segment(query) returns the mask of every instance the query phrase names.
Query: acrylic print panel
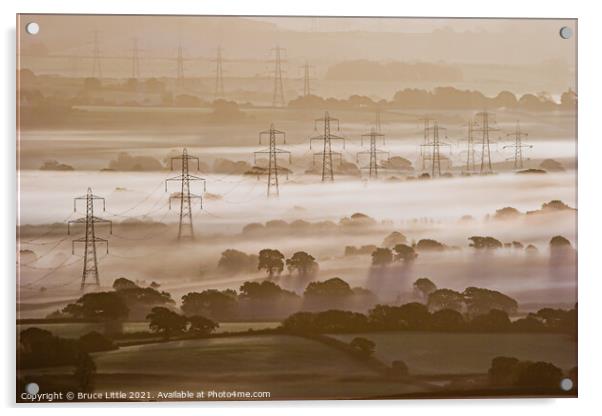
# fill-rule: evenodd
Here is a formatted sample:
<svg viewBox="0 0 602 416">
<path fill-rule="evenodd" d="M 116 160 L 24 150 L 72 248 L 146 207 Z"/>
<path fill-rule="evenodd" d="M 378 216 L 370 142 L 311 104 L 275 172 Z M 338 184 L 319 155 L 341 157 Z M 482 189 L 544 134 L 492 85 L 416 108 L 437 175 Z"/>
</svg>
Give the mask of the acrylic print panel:
<svg viewBox="0 0 602 416">
<path fill-rule="evenodd" d="M 576 20 L 502 19 L 23 15 L 18 18 L 18 149 L 17 402 L 90 401 L 377 399 L 475 397 L 573 397 L 577 395 L 577 299 Z"/>
</svg>

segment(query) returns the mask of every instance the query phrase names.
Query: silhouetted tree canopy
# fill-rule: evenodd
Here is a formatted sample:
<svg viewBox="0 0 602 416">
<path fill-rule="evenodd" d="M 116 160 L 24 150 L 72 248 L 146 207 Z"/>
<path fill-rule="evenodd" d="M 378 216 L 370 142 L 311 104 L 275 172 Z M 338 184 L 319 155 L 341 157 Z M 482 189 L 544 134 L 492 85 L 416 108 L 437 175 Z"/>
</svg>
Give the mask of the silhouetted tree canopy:
<svg viewBox="0 0 602 416">
<path fill-rule="evenodd" d="M 487 237 L 477 236 L 473 236 L 468 239 L 472 242 L 468 246 L 478 249 L 495 249 L 502 248 L 503 244 L 498 240 L 492 237 L 486 236 Z"/>
<path fill-rule="evenodd" d="M 559 235 L 552 237 L 549 243 L 550 247 L 572 247 L 570 241 L 564 237 Z"/>
<path fill-rule="evenodd" d="M 419 251 L 442 251 L 445 249 L 445 245 L 435 240 L 429 239 L 420 239 L 416 244 L 415 249 Z"/>
<path fill-rule="evenodd" d="M 283 271 L 284 267 L 284 259 L 285 257 L 280 251 L 271 249 L 264 249 L 259 252 L 258 266 L 258 270 L 264 270 L 267 272 L 269 279 L 273 278 L 274 274 L 279 274 Z"/>
<path fill-rule="evenodd" d="M 170 339 L 170 336 L 184 332 L 186 330 L 188 322 L 187 318 L 171 310 L 164 307 L 154 307 L 146 318 L 149 322 L 149 328 L 153 331 L 162 334 L 166 339 Z"/>
<path fill-rule="evenodd" d="M 386 248 L 392 248 L 396 246 L 396 245 L 403 244 L 407 243 L 407 238 L 401 233 L 397 231 L 394 231 L 387 235 L 383 241 L 382 246 Z"/>
<path fill-rule="evenodd" d="M 413 287 L 415 291 L 419 293 L 421 297 L 427 300 L 429 295 L 437 289 L 437 287 L 430 279 L 426 278 L 419 278 L 413 283 Z"/>
<path fill-rule="evenodd" d="M 561 369 L 550 363 L 544 362 L 521 361 L 513 357 L 495 357 L 492 361 L 491 366 L 488 372 L 490 383 L 497 386 L 513 386 L 522 387 L 545 388 L 560 391 L 560 382 L 563 375 Z"/>
<path fill-rule="evenodd" d="M 237 295 L 235 291 L 229 290 L 220 291 L 214 289 L 210 289 L 200 292 L 190 292 L 182 297 L 182 304 L 181 308 L 186 316 L 201 315 L 214 319 L 230 319 L 237 315 Z"/>
<path fill-rule="evenodd" d="M 196 335 L 201 336 L 207 336 L 212 332 L 219 327 L 219 324 L 203 316 L 198 315 L 194 315 L 187 318 L 190 325 L 188 331 Z"/>
<path fill-rule="evenodd" d="M 314 257 L 303 251 L 295 252 L 292 257 L 286 260 L 286 264 L 290 272 L 296 271 L 299 275 L 299 277 L 305 278 L 316 272 L 318 267 L 318 263 L 316 262 Z"/>
<path fill-rule="evenodd" d="M 67 305 L 63 310 L 63 313 L 70 315 L 76 318 L 81 318 L 99 320 L 117 320 L 126 318 L 129 314 L 129 309 L 121 295 L 116 292 L 97 292 L 95 293 L 88 293 L 79 298 L 75 303 Z"/>
<path fill-rule="evenodd" d="M 252 272 L 258 269 L 258 256 L 254 255 L 250 255 L 240 251 L 232 249 L 229 249 L 222 252 L 217 267 L 222 271 L 234 274 L 248 272 Z"/>
<path fill-rule="evenodd" d="M 464 296 L 460 293 L 456 291 L 449 289 L 437 289 L 429 294 L 427 304 L 428 308 L 432 311 L 436 311 L 444 309 L 451 309 L 461 312 L 465 309 L 464 302 Z"/>
<path fill-rule="evenodd" d="M 413 247 L 405 244 L 396 244 L 393 249 L 395 256 L 395 261 L 411 262 L 417 258 L 418 256 Z"/>
<path fill-rule="evenodd" d="M 385 266 L 389 264 L 393 261 L 393 254 L 391 250 L 387 248 L 378 248 L 372 252 L 372 265 L 377 266 Z"/>
<path fill-rule="evenodd" d="M 451 309 L 442 309 L 433 313 L 431 317 L 431 324 L 430 329 L 436 331 L 457 331 L 461 330 L 465 328 L 465 321 L 463 315 L 459 312 L 455 310 Z"/>
<path fill-rule="evenodd" d="M 376 345 L 373 341 L 363 337 L 354 337 L 349 344 L 352 348 L 358 351 L 362 356 L 367 357 L 371 356 L 374 352 Z"/>
</svg>

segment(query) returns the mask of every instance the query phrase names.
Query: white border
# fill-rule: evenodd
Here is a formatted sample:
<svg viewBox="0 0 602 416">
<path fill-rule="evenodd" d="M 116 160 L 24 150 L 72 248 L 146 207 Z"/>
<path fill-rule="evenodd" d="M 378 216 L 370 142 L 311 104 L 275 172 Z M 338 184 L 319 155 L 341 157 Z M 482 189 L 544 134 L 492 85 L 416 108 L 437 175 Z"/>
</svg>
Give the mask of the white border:
<svg viewBox="0 0 602 416">
<path fill-rule="evenodd" d="M 177 407 L 178 412 L 249 415 L 281 414 L 306 416 L 308 412 L 324 414 L 336 411 L 351 415 L 365 415 L 366 411 L 391 412 L 418 412 L 422 415 L 436 414 L 455 415 L 506 415 L 510 413 L 523 414 L 527 411 L 549 415 L 592 414 L 601 407 L 597 390 L 600 386 L 602 348 L 600 344 L 602 277 L 599 260 L 602 205 L 600 182 L 601 134 L 598 125 L 601 98 L 600 77 L 602 73 L 599 42 L 602 37 L 602 24 L 595 1 L 560 1 L 532 2 L 512 0 L 494 2 L 460 0 L 446 1 L 421 0 L 416 2 L 375 0 L 365 2 L 304 0 L 293 2 L 261 0 L 198 1 L 186 0 L 114 0 L 92 1 L 58 0 L 22 0 L 14 3 L 2 1 L 0 18 L 3 30 L 1 78 L 4 95 L 4 110 L 1 114 L 5 133 L 2 138 L 2 212 L 0 252 L 3 268 L 4 324 L 5 336 L 1 346 L 4 372 L 0 378 L 1 405 L 12 407 L 9 412 L 14 412 L 14 377 L 15 219 L 16 215 L 15 148 L 15 13 L 109 13 L 132 14 L 208 14 L 293 15 L 404 16 L 482 17 L 542 17 L 579 19 L 579 282 L 579 381 L 580 399 L 451 400 L 363 402 L 216 403 L 129 405 L 109 405 L 110 408 L 125 407 L 151 414 L 165 413 L 169 407 Z M 106 414 L 107 406 L 73 405 L 67 408 L 60 406 L 42 406 L 44 414 L 60 414 L 84 411 L 88 414 Z M 27 407 L 19 410 L 29 413 L 36 409 Z"/>
</svg>

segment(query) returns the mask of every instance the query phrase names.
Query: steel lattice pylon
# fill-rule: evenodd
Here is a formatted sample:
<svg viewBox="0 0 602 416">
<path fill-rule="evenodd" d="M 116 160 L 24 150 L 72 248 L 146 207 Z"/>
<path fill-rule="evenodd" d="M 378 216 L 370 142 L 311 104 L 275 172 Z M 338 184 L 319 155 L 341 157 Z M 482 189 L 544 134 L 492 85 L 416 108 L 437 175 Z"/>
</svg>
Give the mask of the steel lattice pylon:
<svg viewBox="0 0 602 416">
<path fill-rule="evenodd" d="M 507 160 L 514 160 L 514 169 L 523 169 L 524 165 L 523 160 L 524 162 L 523 153 L 523 148 L 531 148 L 534 146 L 521 143 L 522 139 L 528 136 L 528 134 L 521 131 L 520 123 L 521 122 L 517 121 L 515 131 L 506 135 L 509 137 L 514 137 L 515 141 L 514 144 L 510 145 L 503 146 L 503 149 L 510 148 L 514 148 L 514 156 Z"/>
<path fill-rule="evenodd" d="M 431 127 L 425 127 L 425 137 L 429 138 L 428 142 L 421 145 L 423 148 L 432 147 L 432 151 L 430 156 L 431 164 L 431 174 L 430 172 L 432 178 L 436 177 L 441 176 L 441 146 L 449 146 L 449 144 L 441 141 L 439 136 L 441 130 L 445 130 L 445 128 L 439 126 L 437 120 L 432 120 Z"/>
<path fill-rule="evenodd" d="M 94 200 L 102 200 L 103 204 L 103 212 L 105 208 L 105 199 L 93 194 L 91 188 L 88 188 L 86 195 L 74 198 L 74 212 L 77 212 L 77 200 L 84 200 L 86 204 L 86 217 L 81 218 L 74 220 L 68 222 L 68 234 L 71 234 L 71 224 L 83 224 L 85 227 L 85 236 L 78 239 L 72 240 L 72 254 L 75 254 L 75 243 L 85 243 L 84 256 L 81 286 L 82 291 L 88 285 L 100 286 L 100 281 L 98 269 L 98 260 L 97 256 L 96 243 L 105 243 L 108 255 L 108 240 L 96 236 L 95 231 L 95 223 L 108 223 L 110 226 L 110 233 L 112 233 L 112 222 L 95 216 L 94 213 Z"/>
<path fill-rule="evenodd" d="M 276 47 L 271 50 L 274 54 L 274 58 L 271 62 L 275 63 L 274 72 L 274 81 L 273 98 L 272 107 L 282 107 L 286 105 L 284 94 L 284 90 L 282 74 L 283 72 L 282 68 L 282 64 L 283 60 L 281 54 L 286 50 L 277 45 Z"/>
<path fill-rule="evenodd" d="M 225 97 L 224 85 L 223 80 L 223 66 L 222 49 L 220 45 L 217 49 L 217 53 L 215 61 L 216 63 L 216 70 L 215 89 L 214 96 L 216 99 Z"/>
<path fill-rule="evenodd" d="M 383 145 L 385 142 L 385 135 L 379 132 L 373 127 L 370 132 L 361 136 L 361 145 L 363 146 L 364 137 L 369 137 L 369 151 L 358 152 L 356 156 L 356 160 L 359 164 L 360 159 L 360 155 L 369 155 L 369 165 L 366 167 L 362 167 L 362 169 L 369 169 L 369 177 L 376 179 L 378 176 L 378 154 L 384 154 L 389 158 L 389 152 L 378 149 L 376 145 L 377 138 L 382 138 Z"/>
<path fill-rule="evenodd" d="M 495 115 L 486 111 L 484 111 L 476 114 L 475 126 L 479 128 L 473 128 L 473 133 L 478 132 L 482 133 L 481 148 L 481 160 L 479 174 L 494 174 L 492 166 L 490 144 L 491 142 L 490 133 L 499 130 L 491 126 L 495 121 Z"/>
<path fill-rule="evenodd" d="M 206 183 L 205 179 L 189 174 L 189 160 L 196 160 L 197 164 L 197 170 L 200 170 L 200 162 L 198 157 L 188 155 L 186 147 L 184 148 L 181 156 L 171 157 L 171 168 L 173 171 L 173 162 L 177 160 L 181 161 L 181 175 L 175 177 L 169 178 L 165 180 L 165 189 L 167 193 L 168 181 L 177 181 L 181 182 L 181 190 L 179 194 L 170 196 L 169 201 L 169 207 L 171 210 L 171 203 L 172 199 L 180 199 L 179 225 L 178 230 L 178 240 L 187 238 L 194 239 L 194 230 L 193 225 L 191 200 L 197 198 L 200 200 L 202 209 L 202 195 L 190 194 L 190 181 L 203 181 L 204 191 L 206 191 Z"/>
<path fill-rule="evenodd" d="M 279 169 L 278 164 L 278 154 L 289 154 L 289 164 L 291 161 L 291 152 L 277 148 L 276 146 L 277 136 L 283 136 L 283 143 L 286 144 L 286 133 L 275 129 L 273 124 L 271 124 L 270 129 L 259 133 L 259 144 L 261 144 L 262 137 L 267 135 L 269 138 L 269 149 L 254 152 L 254 162 L 257 163 L 257 154 L 268 154 L 269 159 L 268 162 L 268 172 L 267 193 L 267 197 L 279 197 L 279 188 L 278 173 Z"/>
<path fill-rule="evenodd" d="M 314 153 L 314 165 L 315 163 L 315 157 L 317 156 L 322 158 L 322 182 L 329 181 L 334 181 L 334 177 L 333 156 L 339 158 L 339 163 L 342 163 L 342 157 L 341 153 L 332 151 L 332 140 L 342 140 L 344 150 L 345 146 L 345 140 L 344 138 L 331 133 L 331 123 L 334 122 L 337 124 L 337 130 L 339 130 L 339 120 L 335 118 L 331 118 L 327 111 L 322 119 L 316 119 L 314 127 L 317 131 L 317 122 L 323 123 L 323 133 L 322 135 L 310 138 L 310 149 L 312 149 L 312 143 L 315 139 L 323 142 L 323 152 Z"/>
</svg>

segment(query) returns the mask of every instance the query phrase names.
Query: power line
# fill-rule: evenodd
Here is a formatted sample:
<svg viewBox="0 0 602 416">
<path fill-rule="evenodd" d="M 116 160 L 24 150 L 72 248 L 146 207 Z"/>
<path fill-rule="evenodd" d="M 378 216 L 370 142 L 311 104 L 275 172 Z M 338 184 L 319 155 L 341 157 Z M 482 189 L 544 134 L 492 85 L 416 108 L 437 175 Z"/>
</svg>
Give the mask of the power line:
<svg viewBox="0 0 602 416">
<path fill-rule="evenodd" d="M 138 80 L 140 77 L 140 61 L 139 57 L 138 38 L 134 36 L 133 40 L 132 59 L 132 74 L 131 78 L 134 79 Z"/>
<path fill-rule="evenodd" d="M 310 150 L 312 147 L 313 140 L 318 140 L 323 142 L 323 152 L 314 153 L 314 165 L 315 163 L 315 156 L 322 157 L 322 182 L 329 181 L 334 181 L 333 156 L 339 158 L 339 163 L 342 163 L 342 157 L 341 153 L 332 151 L 332 140 L 341 140 L 343 144 L 343 150 L 345 147 L 345 140 L 344 138 L 331 133 L 331 123 L 334 122 L 337 126 L 337 131 L 340 130 L 339 120 L 335 118 L 331 118 L 328 112 L 326 110 L 324 117 L 315 120 L 314 128 L 317 130 L 317 123 L 323 123 L 323 134 L 315 137 L 310 138 Z"/>
<path fill-rule="evenodd" d="M 277 136 L 282 136 L 283 140 L 283 144 L 286 144 L 286 133 L 275 129 L 273 124 L 271 124 L 269 130 L 263 131 L 259 133 L 259 144 L 261 144 L 262 136 L 268 136 L 269 144 L 269 149 L 254 152 L 254 157 L 255 165 L 257 162 L 257 154 L 269 154 L 268 169 L 267 197 L 279 197 L 278 166 L 278 154 L 288 154 L 289 158 L 289 164 L 291 161 L 291 152 L 277 148 L 276 146 Z"/>
<path fill-rule="evenodd" d="M 378 155 L 386 155 L 387 159 L 389 158 L 389 152 L 378 149 L 377 148 L 376 142 L 378 138 L 382 138 L 383 146 L 385 143 L 385 135 L 379 132 L 373 127 L 370 132 L 366 134 L 362 134 L 361 139 L 361 146 L 363 146 L 363 141 L 364 137 L 369 137 L 369 151 L 358 152 L 356 156 L 356 160 L 359 164 L 361 154 L 362 155 L 369 155 L 369 164 L 367 167 L 363 167 L 360 169 L 369 169 L 369 177 L 372 179 L 376 179 L 378 176 Z"/>
<path fill-rule="evenodd" d="M 276 47 L 271 49 L 274 54 L 274 59 L 269 62 L 274 62 L 274 83 L 273 96 L 272 107 L 284 107 L 285 105 L 284 91 L 282 73 L 283 73 L 282 66 L 283 60 L 281 54 L 286 50 L 277 45 Z"/>
<path fill-rule="evenodd" d="M 100 47 L 99 42 L 99 31 L 95 30 L 93 33 L 93 38 L 92 61 L 92 73 L 91 78 L 102 78 L 101 57 Z"/>
<path fill-rule="evenodd" d="M 171 157 L 171 168 L 173 171 L 173 163 L 176 159 L 181 161 L 181 175 L 175 177 L 169 178 L 165 180 L 165 190 L 167 191 L 168 181 L 177 181 L 181 183 L 181 192 L 177 195 L 171 195 L 168 201 L 171 209 L 171 199 L 180 199 L 180 205 L 179 224 L 178 233 L 178 241 L 185 238 L 194 239 L 194 234 L 192 218 L 191 199 L 196 198 L 200 199 L 202 209 L 202 195 L 190 194 L 190 181 L 203 181 L 204 191 L 206 191 L 206 183 L 205 179 L 189 174 L 189 160 L 197 160 L 197 170 L 200 170 L 200 162 L 198 157 L 188 155 L 186 147 L 184 148 L 181 156 Z"/>
<path fill-rule="evenodd" d="M 503 149 L 510 148 L 514 148 L 514 157 L 509 159 L 514 161 L 514 169 L 523 169 L 523 148 L 532 148 L 532 145 L 523 144 L 522 139 L 527 137 L 529 135 L 521 131 L 520 124 L 517 120 L 515 131 L 506 135 L 509 137 L 514 137 L 514 144 L 510 145 L 503 146 Z"/>
<path fill-rule="evenodd" d="M 112 233 L 112 222 L 95 216 L 94 213 L 94 201 L 98 200 L 102 200 L 103 204 L 103 211 L 105 208 L 105 199 L 93 194 L 91 188 L 88 188 L 86 195 L 74 198 L 74 212 L 77 208 L 77 201 L 84 200 L 86 204 L 86 216 L 79 219 L 68 221 L 68 234 L 70 234 L 70 228 L 71 224 L 84 224 L 85 228 L 85 237 L 72 240 L 72 254 L 74 254 L 76 243 L 85 243 L 83 268 L 81 284 L 82 291 L 86 285 L 91 285 L 100 286 L 96 243 L 105 243 L 108 255 L 108 240 L 96 236 L 95 227 L 95 223 L 108 223 L 110 226 L 110 233 Z"/>
<path fill-rule="evenodd" d="M 467 136 L 466 140 L 467 144 L 467 151 L 466 161 L 465 165 L 463 169 L 463 174 L 468 175 L 472 174 L 476 172 L 475 152 L 474 145 L 474 128 L 476 124 L 473 120 L 469 120 L 467 124 Z"/>
<path fill-rule="evenodd" d="M 217 53 L 215 61 L 216 63 L 216 70 L 215 89 L 214 96 L 216 99 L 225 97 L 223 78 L 223 66 L 222 49 L 220 45 L 217 49 Z"/>
<path fill-rule="evenodd" d="M 490 142 L 491 144 L 490 133 L 499 130 L 491 125 L 495 122 L 495 114 L 484 111 L 476 114 L 476 125 L 478 128 L 473 128 L 473 132 L 479 132 L 482 134 L 481 145 L 481 159 L 479 172 L 481 175 L 492 174 L 494 173 L 492 168 Z"/>
<path fill-rule="evenodd" d="M 441 130 L 446 130 L 442 127 L 439 127 L 438 122 L 434 120 L 431 127 L 427 127 L 425 136 L 430 137 L 432 132 L 432 138 L 429 142 L 422 145 L 424 148 L 431 147 L 432 149 L 430 158 L 431 162 L 431 178 L 441 176 L 441 159 L 440 150 L 441 146 L 448 146 L 449 144 L 441 141 L 439 135 Z"/>
</svg>

